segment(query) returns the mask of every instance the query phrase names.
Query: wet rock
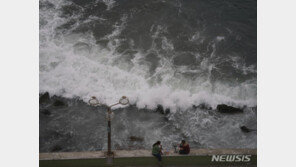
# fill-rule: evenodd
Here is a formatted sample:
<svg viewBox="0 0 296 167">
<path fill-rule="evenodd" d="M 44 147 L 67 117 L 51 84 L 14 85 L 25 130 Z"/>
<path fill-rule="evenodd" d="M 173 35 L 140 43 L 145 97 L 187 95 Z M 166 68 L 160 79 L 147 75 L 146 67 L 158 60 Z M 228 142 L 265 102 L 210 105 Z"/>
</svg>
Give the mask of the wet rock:
<svg viewBox="0 0 296 167">
<path fill-rule="evenodd" d="M 250 132 L 250 129 L 245 126 L 241 126 L 240 128 L 243 132 L 247 133 Z"/>
<path fill-rule="evenodd" d="M 204 103 L 197 105 L 198 106 L 194 105 L 193 104 L 193 108 L 199 108 L 205 110 L 212 110 L 212 107 L 205 103 Z"/>
<path fill-rule="evenodd" d="M 158 105 L 156 111 L 157 112 L 161 113 L 162 114 L 169 114 L 170 113 L 170 109 L 165 109 L 165 111 L 162 105 Z"/>
<path fill-rule="evenodd" d="M 40 96 L 39 99 L 39 104 L 47 102 L 50 100 L 50 97 L 48 92 L 46 92 Z"/>
<path fill-rule="evenodd" d="M 251 110 L 255 112 L 257 112 L 257 106 L 253 106 L 255 107 L 251 107 Z"/>
<path fill-rule="evenodd" d="M 60 100 L 56 100 L 53 104 L 53 106 L 58 106 L 56 107 L 62 106 L 66 106 L 68 105 L 64 102 Z"/>
<path fill-rule="evenodd" d="M 255 131 L 257 130 L 251 129 L 245 126 L 241 126 L 240 128 L 243 132 L 248 133 L 254 131 Z"/>
<path fill-rule="evenodd" d="M 52 114 L 51 113 L 50 111 L 46 109 L 43 109 L 42 108 L 41 113 L 48 116 Z"/>
<path fill-rule="evenodd" d="M 243 112 L 243 110 L 239 108 L 237 108 L 223 104 L 219 104 L 221 105 L 217 105 L 217 111 L 224 113 L 239 113 Z"/>
<path fill-rule="evenodd" d="M 163 106 L 159 105 L 158 104 L 156 111 L 157 112 L 163 113 L 164 111 Z"/>
<path fill-rule="evenodd" d="M 169 114 L 170 113 L 170 109 L 166 109 L 165 112 L 165 114 Z"/>
<path fill-rule="evenodd" d="M 145 140 L 141 137 L 133 136 L 131 136 L 129 137 L 130 141 L 141 141 L 141 142 Z"/>
</svg>

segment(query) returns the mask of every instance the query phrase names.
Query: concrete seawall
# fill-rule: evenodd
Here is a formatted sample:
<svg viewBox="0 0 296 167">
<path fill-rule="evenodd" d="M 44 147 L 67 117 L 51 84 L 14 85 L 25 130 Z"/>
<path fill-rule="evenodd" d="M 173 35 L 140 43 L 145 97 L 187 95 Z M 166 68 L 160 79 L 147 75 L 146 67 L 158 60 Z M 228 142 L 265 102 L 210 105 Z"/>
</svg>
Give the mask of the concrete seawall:
<svg viewBox="0 0 296 167">
<path fill-rule="evenodd" d="M 215 166 L 219 165 L 242 166 L 256 166 L 257 162 L 257 149 L 192 149 L 189 155 L 180 155 L 176 153 L 172 150 L 164 153 L 163 158 L 163 165 L 166 166 Z M 78 166 L 111 166 L 106 164 L 106 157 L 104 151 L 98 151 L 94 152 L 71 152 L 49 153 L 39 153 L 39 163 L 40 167 L 48 167 L 52 166 L 59 167 L 69 166 L 73 167 Z M 114 150 L 114 157 L 113 166 L 153 166 L 157 165 L 157 161 L 151 154 L 151 150 Z M 250 155 L 250 161 L 245 162 L 241 161 L 232 161 L 212 162 L 212 155 L 218 156 L 217 155 L 229 156 L 240 155 L 238 156 L 246 155 Z"/>
</svg>

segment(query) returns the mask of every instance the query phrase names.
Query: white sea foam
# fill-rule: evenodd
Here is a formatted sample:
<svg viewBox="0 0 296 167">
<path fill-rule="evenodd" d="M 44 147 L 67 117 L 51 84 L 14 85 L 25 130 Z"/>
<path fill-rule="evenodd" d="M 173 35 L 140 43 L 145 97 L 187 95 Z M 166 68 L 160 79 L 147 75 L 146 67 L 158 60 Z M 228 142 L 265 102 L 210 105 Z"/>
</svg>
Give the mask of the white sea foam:
<svg viewBox="0 0 296 167">
<path fill-rule="evenodd" d="M 176 69 L 169 58 L 159 56 L 160 60 L 160 64 L 156 69 L 152 76 L 149 72 L 149 63 L 145 63 L 143 59 L 145 55 L 139 50 L 133 59 L 124 61 L 116 61 L 121 55 L 114 51 L 121 41 L 117 37 L 121 32 L 125 25 L 127 16 L 123 15 L 120 23 L 116 24 L 113 32 L 103 38 L 109 39 L 108 48 L 104 48 L 97 44 L 92 34 L 67 33 L 60 36 L 55 36 L 55 28 L 65 23 L 67 21 L 60 17 L 58 9 L 65 2 L 57 1 L 55 9 L 44 11 L 40 11 L 40 20 L 44 22 L 44 25 L 40 26 L 40 92 L 48 92 L 52 95 L 58 95 L 70 98 L 75 97 L 79 97 L 86 101 L 92 96 L 96 96 L 103 102 L 109 104 L 116 102 L 123 95 L 128 96 L 131 103 L 136 105 L 140 108 L 155 109 L 159 103 L 166 108 L 170 108 L 172 112 L 182 109 L 186 109 L 194 105 L 206 103 L 214 107 L 218 104 L 224 103 L 236 106 L 256 106 L 256 80 L 247 81 L 235 86 L 219 82 L 211 83 L 208 79 L 214 66 L 205 59 L 201 63 L 201 69 L 208 70 L 207 76 L 191 80 L 181 75 L 176 75 Z M 174 47 L 167 38 L 162 37 L 162 48 L 168 51 L 172 51 Z M 162 28 L 158 26 L 155 36 L 159 35 Z M 217 38 L 218 41 L 223 40 L 222 36 Z M 249 71 L 249 68 L 244 69 Z M 78 44 L 79 42 L 84 44 Z"/>
<path fill-rule="evenodd" d="M 225 38 L 224 36 L 218 36 L 217 35 L 216 40 L 219 42 L 226 39 Z"/>
<path fill-rule="evenodd" d="M 116 1 L 112 0 L 100 0 L 103 1 L 107 6 L 107 10 L 108 10 L 112 9 L 115 5 Z"/>
</svg>

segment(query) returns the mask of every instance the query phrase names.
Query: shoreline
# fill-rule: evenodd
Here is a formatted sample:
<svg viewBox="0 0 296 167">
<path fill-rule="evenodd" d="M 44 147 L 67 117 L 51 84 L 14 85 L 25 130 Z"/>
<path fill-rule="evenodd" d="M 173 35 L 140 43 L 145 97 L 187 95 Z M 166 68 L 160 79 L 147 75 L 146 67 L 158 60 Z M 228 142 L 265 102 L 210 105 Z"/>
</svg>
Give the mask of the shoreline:
<svg viewBox="0 0 296 167">
<path fill-rule="evenodd" d="M 194 106 L 189 111 L 182 111 L 175 113 L 165 110 L 160 105 L 156 110 L 140 109 L 133 105 L 127 107 L 114 109 L 114 117 L 112 121 L 112 148 L 116 150 L 124 150 L 149 149 L 152 143 L 157 140 L 164 140 L 163 146 L 167 149 L 172 149 L 172 144 L 177 143 L 183 139 L 189 141 L 191 148 L 238 148 L 256 148 L 256 120 L 256 109 L 246 108 L 242 111 L 224 112 L 220 112 L 215 109 L 209 108 L 205 105 Z M 44 96 L 40 94 L 39 113 L 39 152 L 46 152 L 100 151 L 106 149 L 106 107 L 102 106 L 94 107 L 77 98 L 70 99 L 57 96 Z M 199 137 L 207 137 L 201 141 Z"/>
</svg>

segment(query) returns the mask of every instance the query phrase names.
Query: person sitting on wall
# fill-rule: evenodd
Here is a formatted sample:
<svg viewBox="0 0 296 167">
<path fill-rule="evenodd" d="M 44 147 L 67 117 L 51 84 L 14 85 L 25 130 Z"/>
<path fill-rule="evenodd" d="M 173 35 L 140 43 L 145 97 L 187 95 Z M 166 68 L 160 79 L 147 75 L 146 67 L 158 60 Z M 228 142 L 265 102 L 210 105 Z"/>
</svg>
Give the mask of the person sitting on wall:
<svg viewBox="0 0 296 167">
<path fill-rule="evenodd" d="M 184 140 L 182 140 L 180 146 L 179 145 L 180 150 L 179 148 L 179 154 L 189 154 L 190 152 L 190 148 L 188 143 Z"/>
<path fill-rule="evenodd" d="M 161 153 L 162 155 L 161 148 L 161 143 L 162 142 L 158 141 L 157 142 L 153 144 L 152 153 L 152 155 L 156 157 L 160 163 L 162 160 Z"/>
</svg>

